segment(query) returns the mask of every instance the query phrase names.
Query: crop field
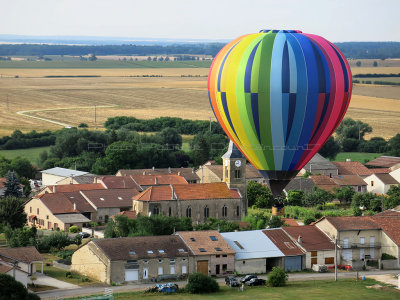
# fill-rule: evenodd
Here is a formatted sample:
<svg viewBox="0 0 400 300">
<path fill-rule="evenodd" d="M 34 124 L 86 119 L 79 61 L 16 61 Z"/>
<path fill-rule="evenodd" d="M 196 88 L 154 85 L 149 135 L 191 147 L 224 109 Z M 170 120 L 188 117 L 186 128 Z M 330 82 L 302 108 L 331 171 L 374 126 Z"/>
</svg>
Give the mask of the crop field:
<svg viewBox="0 0 400 300">
<path fill-rule="evenodd" d="M 162 116 L 169 116 L 193 119 L 215 119 L 210 108 L 206 89 L 208 68 L 116 68 L 44 69 L 40 68 L 24 69 L 0 67 L 0 136 L 9 134 L 17 128 L 23 131 L 57 129 L 62 126 L 42 120 L 30 118 L 26 115 L 60 122 L 68 125 L 75 126 L 82 122 L 86 123 L 92 128 L 101 128 L 108 117 L 124 115 L 147 119 Z M 371 136 L 381 136 L 389 138 L 400 132 L 400 86 L 381 86 L 356 84 L 354 88 L 352 101 L 346 116 L 361 120 L 370 124 L 374 130 Z M 47 77 L 50 76 L 89 76 L 101 76 L 99 77 Z M 17 114 L 23 110 L 25 115 Z M 203 61 L 194 61 L 195 64 Z"/>
</svg>

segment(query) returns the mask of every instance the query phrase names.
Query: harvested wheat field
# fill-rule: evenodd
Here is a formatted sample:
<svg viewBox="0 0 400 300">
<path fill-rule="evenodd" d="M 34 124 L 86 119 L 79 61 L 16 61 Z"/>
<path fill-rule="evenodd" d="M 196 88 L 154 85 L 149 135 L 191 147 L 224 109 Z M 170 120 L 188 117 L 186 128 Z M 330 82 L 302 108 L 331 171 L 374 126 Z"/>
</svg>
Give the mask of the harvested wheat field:
<svg viewBox="0 0 400 300">
<path fill-rule="evenodd" d="M 207 83 L 207 77 L 181 77 L 182 70 L 187 70 L 187 75 L 191 72 L 197 73 L 201 70 L 208 73 L 208 69 L 139 69 L 127 70 L 134 75 L 141 75 L 137 72 L 158 74 L 162 73 L 164 77 L 121 77 L 126 70 L 111 69 L 47 70 L 42 69 L 14 70 L 26 75 L 18 78 L 6 77 L 0 78 L 0 136 L 9 134 L 16 129 L 20 129 L 24 131 L 35 130 L 59 129 L 61 126 L 43 120 L 33 119 L 23 115 L 18 115 L 17 112 L 26 111 L 29 115 L 60 122 L 68 125 L 75 126 L 82 122 L 87 123 L 92 129 L 96 126 L 101 127 L 108 117 L 121 115 L 134 116 L 138 118 L 152 118 L 162 116 L 172 116 L 193 119 L 205 119 L 214 118 L 209 104 L 206 87 Z M 354 95 L 347 116 L 367 122 L 374 128 L 373 136 L 383 136 L 387 139 L 400 132 L 400 100 L 394 100 L 398 94 L 399 87 L 355 86 Z M 48 78 L 42 77 L 54 74 L 65 75 L 90 75 L 89 72 L 102 72 L 101 76 L 107 73 L 108 77 Z M 94 119 L 95 115 L 94 105 L 96 105 L 96 125 Z"/>
</svg>

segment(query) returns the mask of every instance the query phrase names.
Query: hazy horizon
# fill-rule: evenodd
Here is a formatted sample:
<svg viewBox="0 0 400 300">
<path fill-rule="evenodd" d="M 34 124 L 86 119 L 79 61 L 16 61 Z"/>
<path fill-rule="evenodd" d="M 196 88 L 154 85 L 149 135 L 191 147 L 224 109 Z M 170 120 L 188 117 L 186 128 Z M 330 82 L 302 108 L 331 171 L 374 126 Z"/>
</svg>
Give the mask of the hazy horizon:
<svg viewBox="0 0 400 300">
<path fill-rule="evenodd" d="M 2 4 L 4 14 L 0 20 L 0 34 L 7 35 L 70 37 L 97 37 L 147 39 L 212 40 L 229 40 L 244 34 L 257 32 L 261 29 L 294 29 L 323 36 L 332 42 L 385 41 L 400 41 L 400 20 L 398 16 L 400 9 L 400 0 L 355 0 L 351 1 L 339 0 L 335 1 L 307 0 L 302 1 L 294 0 L 250 0 L 246 2 L 238 0 L 205 0 L 201 2 L 190 0 L 172 0 L 168 1 L 156 0 L 141 1 L 131 0 L 116 0 L 112 1 L 100 0 L 5 0 Z"/>
</svg>

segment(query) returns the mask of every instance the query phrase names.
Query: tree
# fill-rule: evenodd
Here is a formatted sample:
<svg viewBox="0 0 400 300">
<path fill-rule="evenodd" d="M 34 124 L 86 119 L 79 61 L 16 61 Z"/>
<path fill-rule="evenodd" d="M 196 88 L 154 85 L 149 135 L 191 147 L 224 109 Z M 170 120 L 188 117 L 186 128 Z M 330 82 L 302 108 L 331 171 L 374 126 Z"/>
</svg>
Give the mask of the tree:
<svg viewBox="0 0 400 300">
<path fill-rule="evenodd" d="M 209 218 L 203 223 L 201 223 L 195 226 L 195 230 L 217 230 L 221 232 L 232 232 L 239 229 L 239 225 L 235 222 L 213 218 Z"/>
<path fill-rule="evenodd" d="M 9 196 L 14 197 L 18 197 L 18 198 L 22 197 L 21 187 L 20 186 L 20 182 L 17 173 L 13 171 L 8 171 L 6 177 L 6 181 L 4 185 L 5 186 L 4 195 L 5 197 Z"/>
<path fill-rule="evenodd" d="M 350 118 L 345 118 L 340 124 L 336 131 L 338 138 L 341 143 L 346 139 L 356 139 L 360 140 L 363 139 L 365 134 L 368 133 L 372 132 L 372 127 L 366 123 L 364 123 L 358 120 L 356 121 Z"/>
<path fill-rule="evenodd" d="M 278 267 L 273 267 L 271 272 L 268 275 L 268 285 L 272 286 L 273 287 L 285 286 L 288 279 L 288 275 L 282 268 Z"/>
<path fill-rule="evenodd" d="M 37 239 L 37 231 L 35 227 L 29 228 L 24 227 L 12 229 L 11 227 L 6 227 L 4 231 L 5 235 L 5 237 L 9 246 L 10 247 L 14 248 L 15 247 L 36 246 L 37 246 L 36 237 Z"/>
<path fill-rule="evenodd" d="M 361 61 L 357 61 L 356 64 L 357 67 L 359 67 L 363 64 L 362 63 Z"/>
<path fill-rule="evenodd" d="M 15 197 L 8 196 L 0 199 L 0 223 L 5 224 L 3 225 L 8 225 L 12 228 L 19 228 L 23 227 L 26 222 L 27 216 L 24 210 L 24 206 L 23 201 Z"/>
<path fill-rule="evenodd" d="M 323 205 L 327 202 L 329 202 L 333 200 L 334 199 L 334 195 L 329 192 L 317 187 L 314 187 L 311 193 L 307 194 L 304 199 L 304 206 L 309 206 L 307 207 L 315 206 L 319 204 Z"/>
<path fill-rule="evenodd" d="M 36 173 L 36 171 L 28 159 L 19 157 L 17 157 L 12 160 L 10 165 L 11 169 L 12 170 L 16 172 L 20 177 L 24 177 L 30 179 L 34 178 Z"/>
<path fill-rule="evenodd" d="M 185 288 L 188 292 L 192 294 L 213 293 L 219 291 L 219 286 L 215 279 L 201 273 L 194 273 L 190 275 L 189 274 L 188 283 Z"/>
<path fill-rule="evenodd" d="M 88 59 L 90 61 L 96 61 L 97 59 L 96 55 L 95 54 L 91 54 Z"/>
<path fill-rule="evenodd" d="M 393 186 L 389 189 L 387 193 L 388 197 L 385 197 L 384 200 L 384 205 L 385 209 L 388 209 L 393 208 L 399 205 L 400 205 L 400 185 L 396 185 L 398 186 Z"/>
<path fill-rule="evenodd" d="M 369 193 L 355 193 L 352 199 L 352 203 L 351 204 L 353 208 L 353 209 L 358 207 L 358 208 L 362 207 L 366 210 L 371 210 L 377 212 L 381 211 L 382 210 L 382 206 L 384 203 L 384 197 L 382 196 L 378 196 L 368 192 Z"/>
<path fill-rule="evenodd" d="M 334 159 L 336 156 L 341 150 L 341 148 L 338 142 L 336 142 L 332 135 L 322 147 L 319 151 L 319 154 L 326 158 Z"/>
<path fill-rule="evenodd" d="M 268 222 L 268 228 L 277 228 L 282 227 L 284 223 L 281 219 L 280 217 L 276 216 L 271 216 L 270 220 Z"/>
<path fill-rule="evenodd" d="M 78 128 L 88 128 L 89 127 L 88 124 L 84 123 L 80 123 L 78 126 Z"/>
<path fill-rule="evenodd" d="M 166 145 L 170 145 L 174 147 L 175 147 L 176 150 L 180 149 L 182 145 L 182 138 L 181 136 L 175 128 L 172 128 L 168 127 L 163 129 L 158 134 L 162 142 L 162 144 Z"/>
<path fill-rule="evenodd" d="M 378 62 L 376 61 L 373 62 L 373 67 L 377 67 L 378 66 Z"/>
<path fill-rule="evenodd" d="M 400 156 L 400 133 L 398 133 L 388 141 L 388 154 L 394 156 Z"/>
<path fill-rule="evenodd" d="M 303 202 L 305 195 L 304 191 L 298 190 L 291 190 L 288 192 L 287 203 L 288 205 L 295 206 L 300 206 L 304 203 Z"/>
<path fill-rule="evenodd" d="M 27 288 L 20 282 L 16 280 L 15 279 L 15 278 L 7 274 L 4 274 L 0 273 L 0 289 L 1 293 L 0 296 L 0 300 L 40 300 L 40 297 L 38 295 L 28 292 Z"/>
<path fill-rule="evenodd" d="M 210 159 L 210 146 L 207 141 L 204 135 L 197 135 L 194 139 L 192 143 L 193 154 L 194 164 L 198 166 L 203 164 Z"/>
<path fill-rule="evenodd" d="M 354 194 L 356 193 L 354 189 L 350 186 L 345 186 L 347 187 L 339 188 L 335 188 L 335 197 L 342 203 L 350 203 Z"/>
<path fill-rule="evenodd" d="M 270 207 L 272 206 L 273 201 L 273 197 L 269 189 L 261 184 L 254 181 L 249 181 L 248 185 L 247 186 L 247 192 L 248 206 L 250 207 L 254 205 L 260 204 L 264 205 L 265 202 L 269 203 L 265 205 L 265 206 Z"/>
<path fill-rule="evenodd" d="M 369 140 L 363 141 L 361 141 L 358 147 L 358 151 L 360 152 L 375 153 L 382 153 L 386 151 L 387 149 L 387 142 L 384 138 L 380 137 L 373 137 Z"/>
</svg>

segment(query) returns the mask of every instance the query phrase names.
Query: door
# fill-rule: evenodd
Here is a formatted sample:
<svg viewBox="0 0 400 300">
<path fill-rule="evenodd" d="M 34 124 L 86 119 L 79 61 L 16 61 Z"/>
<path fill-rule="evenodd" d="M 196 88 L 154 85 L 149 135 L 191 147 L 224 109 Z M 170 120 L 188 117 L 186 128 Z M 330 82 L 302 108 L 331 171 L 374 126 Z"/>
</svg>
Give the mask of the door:
<svg viewBox="0 0 400 300">
<path fill-rule="evenodd" d="M 143 279 L 148 279 L 148 268 L 144 268 L 143 271 Z"/>
<path fill-rule="evenodd" d="M 285 271 L 300 271 L 302 268 L 302 257 L 300 256 L 287 256 L 289 257 L 285 257 Z"/>
<path fill-rule="evenodd" d="M 139 273 L 139 270 L 126 269 L 125 272 L 125 281 L 137 281 L 139 276 L 138 277 Z"/>
<path fill-rule="evenodd" d="M 170 265 L 170 274 L 175 274 L 175 265 Z"/>
<path fill-rule="evenodd" d="M 204 261 L 197 261 L 197 272 L 204 273 L 202 274 L 208 275 L 208 261 L 206 260 L 202 260 Z"/>
<path fill-rule="evenodd" d="M 216 265 L 216 273 L 217 275 L 220 274 L 220 265 Z"/>
</svg>

